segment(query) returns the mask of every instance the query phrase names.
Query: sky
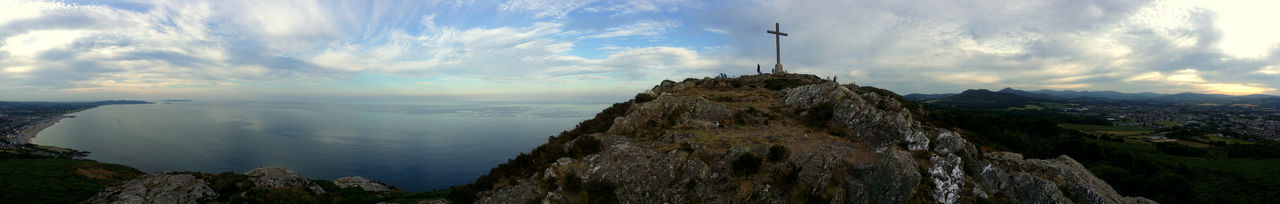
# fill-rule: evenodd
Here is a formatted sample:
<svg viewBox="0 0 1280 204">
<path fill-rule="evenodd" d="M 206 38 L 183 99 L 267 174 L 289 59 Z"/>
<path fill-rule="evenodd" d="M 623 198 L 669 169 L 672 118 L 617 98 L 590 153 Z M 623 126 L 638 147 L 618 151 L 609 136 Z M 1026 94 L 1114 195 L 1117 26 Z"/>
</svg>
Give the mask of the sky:
<svg viewBox="0 0 1280 204">
<path fill-rule="evenodd" d="M 757 63 L 767 72 L 775 62 L 774 36 L 764 32 L 780 22 L 780 31 L 791 34 L 781 38 L 782 64 L 791 72 L 838 77 L 840 82 L 890 89 L 898 93 L 956 93 L 966 89 L 1103 90 L 1168 93 L 1280 94 L 1280 25 L 1279 1 L 951 0 L 885 0 L 811 1 L 579 0 L 259 1 L 255 0 L 185 1 L 44 1 L 0 0 L 0 100 L 26 101 L 130 99 L 265 100 L 577 100 L 622 101 L 667 79 L 701 78 L 724 73 L 731 76 L 754 74 Z"/>
</svg>

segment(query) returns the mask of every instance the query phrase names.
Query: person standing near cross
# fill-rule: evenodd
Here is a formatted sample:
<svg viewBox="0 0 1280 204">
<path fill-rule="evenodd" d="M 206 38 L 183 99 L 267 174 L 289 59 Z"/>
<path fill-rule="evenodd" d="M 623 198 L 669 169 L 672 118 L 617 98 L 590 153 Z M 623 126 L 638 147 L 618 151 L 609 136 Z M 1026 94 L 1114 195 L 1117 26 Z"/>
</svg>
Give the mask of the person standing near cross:
<svg viewBox="0 0 1280 204">
<path fill-rule="evenodd" d="M 780 23 L 775 23 L 775 30 L 767 30 L 767 33 L 775 35 L 775 42 L 777 57 L 777 63 L 774 68 L 772 72 L 775 74 L 780 74 L 785 73 L 780 62 L 780 37 L 789 35 L 786 33 L 780 32 Z"/>
</svg>

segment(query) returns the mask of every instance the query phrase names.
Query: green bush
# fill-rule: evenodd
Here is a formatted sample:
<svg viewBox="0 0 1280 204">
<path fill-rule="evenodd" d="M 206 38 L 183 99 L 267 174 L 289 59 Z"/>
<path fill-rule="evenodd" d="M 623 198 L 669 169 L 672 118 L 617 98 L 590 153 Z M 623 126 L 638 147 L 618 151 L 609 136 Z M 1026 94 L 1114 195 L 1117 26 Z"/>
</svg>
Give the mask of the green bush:
<svg viewBox="0 0 1280 204">
<path fill-rule="evenodd" d="M 789 151 L 785 146 L 779 145 L 774 145 L 769 148 L 768 159 L 769 161 L 773 162 L 777 162 L 784 161 L 788 157 L 790 152 Z"/>
<path fill-rule="evenodd" d="M 651 101 L 657 98 L 648 94 L 643 93 L 639 93 L 637 94 L 636 94 L 633 100 L 636 102 L 634 103 L 643 103 Z"/>
<path fill-rule="evenodd" d="M 758 156 L 752 153 L 744 153 L 735 160 L 732 164 L 732 168 L 736 175 L 743 176 L 751 175 L 756 173 L 759 169 L 762 164 L 762 159 Z"/>
<path fill-rule="evenodd" d="M 600 180 L 593 180 L 586 183 L 584 187 L 588 197 L 588 203 L 618 203 L 615 192 L 616 190 L 616 185 L 612 183 Z"/>
</svg>

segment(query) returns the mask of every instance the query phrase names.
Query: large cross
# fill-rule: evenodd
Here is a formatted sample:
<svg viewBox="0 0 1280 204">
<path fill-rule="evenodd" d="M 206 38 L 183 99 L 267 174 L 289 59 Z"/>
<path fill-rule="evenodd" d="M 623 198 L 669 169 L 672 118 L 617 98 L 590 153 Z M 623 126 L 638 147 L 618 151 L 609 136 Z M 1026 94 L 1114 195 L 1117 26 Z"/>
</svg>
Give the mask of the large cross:
<svg viewBox="0 0 1280 204">
<path fill-rule="evenodd" d="M 775 42 L 777 57 L 777 63 L 773 69 L 773 73 L 785 73 L 782 68 L 780 61 L 780 37 L 789 35 L 780 31 L 779 23 L 775 23 L 775 30 L 767 30 L 767 33 L 774 34 L 775 36 Z"/>
</svg>

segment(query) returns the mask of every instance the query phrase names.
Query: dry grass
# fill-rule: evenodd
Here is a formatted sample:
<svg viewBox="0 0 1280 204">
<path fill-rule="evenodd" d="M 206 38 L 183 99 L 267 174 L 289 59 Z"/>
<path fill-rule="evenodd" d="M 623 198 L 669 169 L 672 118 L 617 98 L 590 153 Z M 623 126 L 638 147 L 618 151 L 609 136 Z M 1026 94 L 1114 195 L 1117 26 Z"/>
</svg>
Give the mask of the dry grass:
<svg viewBox="0 0 1280 204">
<path fill-rule="evenodd" d="M 74 171 L 78 174 L 89 178 L 98 179 L 109 179 L 117 174 L 114 172 L 99 168 L 79 168 Z"/>
</svg>

